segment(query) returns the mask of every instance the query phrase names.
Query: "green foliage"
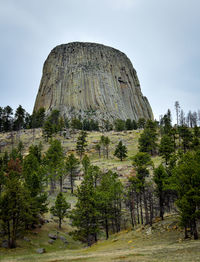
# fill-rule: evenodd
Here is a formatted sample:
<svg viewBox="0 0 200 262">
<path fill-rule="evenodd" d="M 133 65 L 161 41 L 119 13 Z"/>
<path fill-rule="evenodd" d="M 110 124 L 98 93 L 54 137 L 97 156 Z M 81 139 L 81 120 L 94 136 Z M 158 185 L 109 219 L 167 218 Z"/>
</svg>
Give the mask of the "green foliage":
<svg viewBox="0 0 200 262">
<path fill-rule="evenodd" d="M 70 218 L 72 219 L 72 225 L 76 227 L 78 229 L 73 232 L 73 234 L 75 238 L 87 243 L 89 247 L 90 246 L 97 240 L 97 233 L 98 233 L 100 229 L 98 221 L 99 216 L 99 212 L 97 206 L 97 200 L 93 179 L 90 175 L 85 175 L 83 180 L 80 186 L 77 191 L 77 196 L 78 200 L 76 204 L 75 209 L 72 210 Z"/>
<path fill-rule="evenodd" d="M 24 126 L 25 118 L 25 109 L 23 109 L 23 108 L 20 104 L 19 106 L 16 110 L 15 114 L 14 129 L 15 130 L 19 130 Z"/>
<path fill-rule="evenodd" d="M 77 118 L 73 118 L 71 121 L 71 126 L 74 130 L 75 129 L 81 130 L 82 128 L 82 124 L 81 120 Z"/>
<path fill-rule="evenodd" d="M 123 144 L 121 140 L 116 147 L 114 154 L 114 156 L 115 156 L 121 160 L 122 162 L 127 156 L 127 147 L 124 145 Z"/>
<path fill-rule="evenodd" d="M 107 240 L 109 237 L 109 228 L 111 224 L 115 225 L 116 232 L 120 231 L 121 219 L 121 204 L 123 191 L 123 187 L 122 184 L 118 178 L 118 174 L 111 172 L 113 171 L 109 171 L 106 173 L 102 174 L 99 187 L 97 187 L 98 208 L 100 213 L 100 221 L 103 226 L 105 230 Z"/>
<path fill-rule="evenodd" d="M 109 151 L 109 145 L 111 141 L 110 140 L 108 136 L 106 136 L 102 135 L 100 139 L 100 144 L 103 148 L 104 156 L 105 154 L 107 159 L 108 159 Z"/>
<path fill-rule="evenodd" d="M 113 125 L 108 121 L 110 120 L 103 120 L 103 130 L 104 128 L 107 132 L 113 130 Z"/>
<path fill-rule="evenodd" d="M 41 108 L 36 112 L 34 111 L 31 117 L 31 127 L 34 128 L 42 127 L 44 123 L 45 117 L 45 110 L 43 107 Z"/>
<path fill-rule="evenodd" d="M 69 173 L 70 178 L 71 190 L 71 194 L 73 194 L 74 185 L 74 181 L 75 179 L 76 173 L 75 173 L 77 168 L 79 164 L 79 162 L 77 158 L 75 157 L 73 153 L 71 153 L 66 159 L 66 168 L 68 175 Z"/>
<path fill-rule="evenodd" d="M 55 110 L 57 109 L 53 110 L 46 120 L 43 125 L 43 135 L 47 142 L 48 141 L 50 137 L 51 139 L 54 133 L 55 135 L 58 131 L 62 131 L 62 130 L 64 126 L 64 120 L 60 117 L 60 113 L 59 110 Z"/>
<path fill-rule="evenodd" d="M 192 134 L 188 127 L 186 126 L 179 126 L 178 129 L 179 135 L 182 140 L 182 147 L 184 151 L 184 154 L 189 148 L 190 150 L 192 139 Z"/>
<path fill-rule="evenodd" d="M 200 151 L 195 152 L 188 152 L 182 156 L 177 165 L 174 169 L 173 175 L 171 180 L 171 184 L 172 188 L 176 190 L 178 195 L 178 199 L 176 202 L 180 212 L 180 219 L 181 223 L 185 228 L 189 227 L 191 228 L 191 232 L 194 237 L 194 239 L 198 239 L 197 224 L 196 226 L 197 221 L 200 217 L 199 207 L 200 199 Z"/>
<path fill-rule="evenodd" d="M 125 130 L 126 129 L 125 126 L 126 128 L 125 121 L 121 119 L 116 119 L 114 123 L 115 129 L 115 130 L 119 132 Z"/>
<path fill-rule="evenodd" d="M 59 219 L 59 228 L 61 228 L 62 222 L 62 221 L 68 214 L 68 212 L 67 212 L 70 207 L 70 205 L 65 199 L 65 197 L 64 197 L 62 192 L 60 192 L 57 196 L 56 200 L 55 201 L 55 205 L 51 207 L 50 211 L 53 215 L 58 217 Z"/>
<path fill-rule="evenodd" d="M 172 127 L 171 122 L 172 121 L 171 118 L 171 111 L 168 109 L 167 115 L 166 113 L 161 119 L 160 122 L 161 134 L 170 135 Z"/>
<path fill-rule="evenodd" d="M 1 108 L 1 131 L 3 131 L 7 132 L 12 130 L 12 121 L 13 109 L 9 106 L 5 106 L 7 107 Z"/>
<path fill-rule="evenodd" d="M 25 158 L 23 162 L 23 176 L 25 180 L 25 185 L 28 190 L 29 190 L 32 212 L 34 214 L 34 218 L 36 218 L 38 214 L 42 214 L 46 212 L 47 212 L 48 208 L 47 207 L 47 195 L 45 191 L 44 190 L 46 183 L 47 179 L 45 175 L 45 171 L 40 161 L 37 157 L 37 155 L 35 155 L 33 150 L 34 146 L 32 146 L 29 151 L 29 153 Z"/>
<path fill-rule="evenodd" d="M 171 137 L 167 135 L 163 135 L 163 138 L 162 136 L 159 148 L 159 152 L 160 154 L 165 160 L 166 165 L 168 164 L 168 160 L 169 160 L 171 155 L 174 151 L 174 144 Z"/>
<path fill-rule="evenodd" d="M 51 193 L 55 192 L 54 191 L 54 183 L 58 177 L 60 180 L 60 191 L 62 191 L 63 174 L 64 166 L 64 155 L 62 146 L 60 141 L 56 139 L 57 140 L 53 140 L 50 142 L 50 146 L 46 153 L 44 161 L 45 161 L 46 168 L 49 174 L 49 178 L 51 183 Z"/>
<path fill-rule="evenodd" d="M 168 175 L 163 165 L 161 164 L 154 170 L 154 174 L 153 181 L 155 182 L 156 186 L 156 193 L 159 199 L 160 215 L 163 221 L 164 211 L 164 202 L 166 190 L 165 187 L 166 182 L 167 184 Z"/>
<path fill-rule="evenodd" d="M 145 128 L 142 134 L 141 134 L 138 143 L 139 141 L 139 151 L 142 152 L 150 153 L 152 155 L 156 153 L 157 145 L 157 136 L 156 123 L 150 120 L 148 120 L 146 124 Z"/>
<path fill-rule="evenodd" d="M 126 130 L 132 130 L 133 128 L 132 122 L 131 119 L 127 119 L 125 123 Z"/>
<path fill-rule="evenodd" d="M 22 168 L 19 159 L 15 160 L 10 160 L 8 163 L 8 172 L 6 173 L 5 186 L 4 190 L 0 198 L 0 219 L 1 225 L 6 234 L 8 238 L 8 242 L 9 248 L 16 248 L 16 240 L 19 234 L 23 232 L 25 224 L 27 220 L 32 214 L 30 211 L 29 195 L 24 185 L 21 174 Z"/>
<path fill-rule="evenodd" d="M 149 167 L 153 166 L 153 163 L 149 154 L 148 153 L 140 152 L 133 157 L 133 163 L 132 163 L 135 168 L 137 172 L 137 177 L 141 180 L 143 185 L 144 185 L 144 181 L 145 179 L 149 174 L 148 166 Z"/>
<path fill-rule="evenodd" d="M 82 125 L 82 129 L 86 131 L 90 131 L 94 130 L 95 131 L 99 131 L 99 126 L 98 121 L 94 121 L 93 119 L 89 120 L 88 119 L 84 119 Z"/>
<path fill-rule="evenodd" d="M 88 156 L 86 155 L 84 155 L 84 156 L 81 163 L 82 163 L 84 174 L 85 175 L 87 175 L 88 174 L 88 170 L 90 166 L 90 160 Z"/>
<path fill-rule="evenodd" d="M 85 149 L 87 145 L 86 136 L 87 138 L 87 133 L 85 131 L 81 131 L 79 136 L 77 140 L 76 146 L 76 150 L 77 154 L 81 157 L 79 158 L 82 159 L 83 154 L 85 151 Z"/>
<path fill-rule="evenodd" d="M 143 118 L 139 118 L 137 125 L 138 125 L 138 128 L 144 128 L 146 123 L 146 120 Z"/>
<path fill-rule="evenodd" d="M 52 138 L 53 134 L 54 134 L 54 130 L 53 126 L 49 120 L 48 120 L 44 122 L 43 129 L 43 136 L 47 142 L 50 138 Z"/>
</svg>

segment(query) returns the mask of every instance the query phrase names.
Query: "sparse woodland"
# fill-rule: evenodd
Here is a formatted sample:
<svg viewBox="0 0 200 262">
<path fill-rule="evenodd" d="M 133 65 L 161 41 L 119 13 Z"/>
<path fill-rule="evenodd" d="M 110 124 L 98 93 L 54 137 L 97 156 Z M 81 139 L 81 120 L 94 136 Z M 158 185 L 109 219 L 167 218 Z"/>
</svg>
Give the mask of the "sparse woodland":
<svg viewBox="0 0 200 262">
<path fill-rule="evenodd" d="M 161 117 L 159 122 L 141 119 L 137 123 L 129 119 L 125 121 L 117 119 L 113 125 L 107 122 L 103 125 L 91 119 L 82 119 L 78 117 L 71 120 L 63 119 L 57 110 L 52 111 L 51 115 L 46 118 L 44 109 L 34 112 L 30 117 L 20 105 L 13 116 L 13 110 L 8 106 L 0 109 L 0 132 L 11 132 L 11 149 L 6 152 L 6 145 L 1 143 L 0 172 L 0 232 L 1 240 L 7 240 L 8 248 L 16 248 L 18 239 L 25 235 L 27 230 L 31 230 L 44 224 L 48 212 L 58 219 L 58 227 L 61 228 L 67 217 L 71 224 L 73 229 L 70 233 L 74 239 L 81 241 L 90 246 L 100 239 L 108 239 L 112 234 L 128 228 L 136 229 L 138 225 L 153 225 L 155 219 L 165 219 L 165 214 L 178 214 L 180 221 L 180 225 L 184 230 L 184 237 L 198 239 L 198 226 L 200 215 L 200 112 L 188 113 L 186 117 L 176 101 L 175 106 L 177 119 L 176 124 L 172 125 L 170 109 L 165 115 Z M 136 153 L 130 156 L 126 144 L 121 140 L 113 145 L 112 137 L 108 133 L 113 129 L 117 131 L 135 132 L 139 130 L 138 147 Z M 116 161 L 119 166 L 126 160 L 131 163 L 131 173 L 125 177 L 112 170 L 95 164 L 92 154 L 102 161 Z M 12 132 L 18 132 L 23 129 L 32 129 L 32 143 L 25 155 L 23 141 L 19 140 L 18 147 L 14 146 L 12 139 Z M 101 131 L 102 135 L 93 148 L 93 153 L 89 155 L 87 149 L 90 145 L 88 141 L 88 134 L 93 131 Z M 62 140 L 71 139 L 76 143 L 73 151 L 69 148 L 65 151 L 61 139 L 56 138 L 57 133 Z M 35 130 L 40 127 L 43 131 L 43 143 L 36 144 L 34 140 Z M 75 203 L 71 206 L 67 198 L 66 191 L 76 198 Z M 49 203 L 49 199 L 52 195 L 57 196 L 54 203 Z M 48 144 L 48 149 L 44 151 L 43 144 Z M 111 145 L 114 149 L 111 155 Z M 154 161 L 159 155 L 159 161 Z M 137 142 L 132 140 L 132 144 Z"/>
</svg>

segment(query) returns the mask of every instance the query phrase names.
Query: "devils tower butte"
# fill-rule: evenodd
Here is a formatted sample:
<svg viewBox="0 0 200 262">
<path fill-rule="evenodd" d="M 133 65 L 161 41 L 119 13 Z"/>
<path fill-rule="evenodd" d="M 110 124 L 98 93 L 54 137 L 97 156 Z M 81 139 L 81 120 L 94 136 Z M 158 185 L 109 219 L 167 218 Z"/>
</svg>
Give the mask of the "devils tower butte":
<svg viewBox="0 0 200 262">
<path fill-rule="evenodd" d="M 142 95 L 139 81 L 136 72 L 127 56 L 123 53 L 113 48 L 99 44 L 93 43 L 74 42 L 72 43 L 60 45 L 54 48 L 50 53 L 44 64 L 42 77 L 34 108 L 36 112 L 40 107 L 44 107 L 47 113 L 54 109 L 58 109 L 63 116 L 69 118 L 80 116 L 84 118 L 89 116 L 98 119 L 102 118 L 112 120 L 119 118 L 125 120 L 129 118 L 136 120 L 140 118 L 151 119 L 153 118 L 152 110 L 146 97 Z"/>
</svg>

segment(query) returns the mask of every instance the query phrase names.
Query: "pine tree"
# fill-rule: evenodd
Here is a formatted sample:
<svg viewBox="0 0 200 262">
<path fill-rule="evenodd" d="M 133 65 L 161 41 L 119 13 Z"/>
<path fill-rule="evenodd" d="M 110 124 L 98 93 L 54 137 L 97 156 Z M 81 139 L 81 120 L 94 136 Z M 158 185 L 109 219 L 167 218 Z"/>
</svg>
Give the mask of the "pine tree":
<svg viewBox="0 0 200 262">
<path fill-rule="evenodd" d="M 48 120 L 44 122 L 43 128 L 42 132 L 43 130 L 43 136 L 45 139 L 47 143 L 49 139 L 52 138 L 54 132 L 54 128 L 52 124 L 49 120 Z"/>
<path fill-rule="evenodd" d="M 45 191 L 44 190 L 46 183 L 47 179 L 45 175 L 45 171 L 36 155 L 35 156 L 33 150 L 33 146 L 29 148 L 29 153 L 25 158 L 23 162 L 23 176 L 25 181 L 25 185 L 28 190 L 30 195 L 31 207 L 32 211 L 34 215 L 34 221 L 32 221 L 37 223 L 38 214 L 43 214 L 48 211 L 47 204 L 47 195 Z"/>
<path fill-rule="evenodd" d="M 90 166 L 90 160 L 88 156 L 86 155 L 85 155 L 82 160 L 81 162 L 83 167 L 84 175 L 87 175 L 88 174 L 88 170 Z"/>
<path fill-rule="evenodd" d="M 76 159 L 73 153 L 71 153 L 66 159 L 66 169 L 70 177 L 71 190 L 71 194 L 73 194 L 74 185 L 75 175 L 76 175 L 75 172 L 79 164 L 79 162 L 77 158 Z"/>
<path fill-rule="evenodd" d="M 9 106 L 7 106 L 3 108 L 2 118 L 3 120 L 3 129 L 6 133 L 7 132 L 12 130 L 13 119 L 12 118 L 13 113 L 13 109 Z"/>
<path fill-rule="evenodd" d="M 100 143 L 99 143 L 95 145 L 95 149 L 96 149 L 99 155 L 99 158 L 101 158 L 101 147 Z"/>
<path fill-rule="evenodd" d="M 109 171 L 106 173 L 102 174 L 100 182 L 100 184 L 97 188 L 97 195 L 98 203 L 97 203 L 100 214 L 101 222 L 105 230 L 107 240 L 109 237 L 109 232 L 110 224 L 112 224 L 115 229 L 113 228 L 116 232 L 120 232 L 121 222 L 121 201 L 122 197 L 123 189 L 121 182 L 118 180 L 118 176 L 117 174 L 112 172 L 113 171 Z"/>
<path fill-rule="evenodd" d="M 88 175 L 85 175 L 83 180 L 80 186 L 77 191 L 77 197 L 78 199 L 76 204 L 75 209 L 72 210 L 70 218 L 72 219 L 72 225 L 76 227 L 78 229 L 73 232 L 73 234 L 75 238 L 87 243 L 89 247 L 90 246 L 95 242 L 97 241 L 97 235 L 100 229 L 98 221 L 99 215 L 100 215 L 97 206 L 98 199 L 97 198 L 94 186 L 94 182 L 92 176 Z"/>
<path fill-rule="evenodd" d="M 188 127 L 186 126 L 179 126 L 178 131 L 179 131 L 179 135 L 182 141 L 182 147 L 185 154 L 186 152 L 189 148 L 190 148 L 192 140 L 192 134 Z"/>
<path fill-rule="evenodd" d="M 105 154 L 107 159 L 108 159 L 109 149 L 110 140 L 108 136 L 101 136 L 100 141 L 101 146 L 102 144 L 104 154 Z"/>
<path fill-rule="evenodd" d="M 116 119 L 114 123 L 115 127 L 115 130 L 119 132 L 125 130 L 125 121 L 121 119 Z"/>
<path fill-rule="evenodd" d="M 178 199 L 176 203 L 179 209 L 180 216 L 180 220 L 183 227 L 185 227 L 185 237 L 187 237 L 187 229 L 189 226 L 192 235 L 194 236 L 194 239 L 198 239 L 197 221 L 200 217 L 199 211 L 200 195 L 200 189 L 199 191 L 200 185 L 200 151 L 195 152 L 188 152 L 182 156 L 177 165 L 174 169 L 173 174 L 171 181 L 171 185 L 172 189 L 175 189 L 178 195 Z"/>
<path fill-rule="evenodd" d="M 55 203 L 55 205 L 51 207 L 50 211 L 53 215 L 58 217 L 59 219 L 59 227 L 61 230 L 62 221 L 68 214 L 68 209 L 70 208 L 70 204 L 65 200 L 65 197 L 64 197 L 62 192 L 60 192 L 57 196 Z"/>
<path fill-rule="evenodd" d="M 161 163 L 154 171 L 154 175 L 153 179 L 156 185 L 156 193 L 159 199 L 160 216 L 163 221 L 164 218 L 164 208 L 165 192 L 166 192 L 165 188 L 165 184 L 168 178 L 167 172 L 166 171 L 162 164 Z"/>
<path fill-rule="evenodd" d="M 14 124 L 15 130 L 19 130 L 23 127 L 25 118 L 25 109 L 23 109 L 23 108 L 20 104 L 19 106 L 16 110 L 15 115 L 15 119 Z"/>
<path fill-rule="evenodd" d="M 132 130 L 133 129 L 133 125 L 131 119 L 127 119 L 125 123 L 126 129 L 127 130 Z"/>
<path fill-rule="evenodd" d="M 85 149 L 87 145 L 86 136 L 87 138 L 87 133 L 85 131 L 81 131 L 81 132 L 78 138 L 76 145 L 76 150 L 77 154 L 81 157 L 79 158 L 82 159 L 83 154 L 85 151 Z"/>
<path fill-rule="evenodd" d="M 45 157 L 44 161 L 45 160 L 46 167 L 50 176 L 49 175 L 50 180 L 51 192 L 52 194 L 54 192 L 55 184 L 56 179 L 59 178 L 60 184 L 60 191 L 62 192 L 63 177 L 64 165 L 64 156 L 63 149 L 59 140 L 55 139 L 50 142 L 50 146 L 46 153 Z"/>
<path fill-rule="evenodd" d="M 121 160 L 122 162 L 123 160 L 123 159 L 127 157 L 127 147 L 121 143 L 123 142 L 121 141 L 120 141 L 117 146 L 115 150 L 114 155 L 115 156 Z"/>
<path fill-rule="evenodd" d="M 146 123 L 146 120 L 143 118 L 139 118 L 137 125 L 138 125 L 138 128 L 144 128 Z"/>
<path fill-rule="evenodd" d="M 45 117 L 45 110 L 42 106 L 42 108 L 39 108 L 39 109 L 36 113 L 35 110 L 31 116 L 31 128 L 35 128 L 42 127 L 44 123 Z"/>
<path fill-rule="evenodd" d="M 29 194 L 24 186 L 23 180 L 21 175 L 22 169 L 21 164 L 19 159 L 13 160 L 11 159 L 8 163 L 7 173 L 5 174 L 6 178 L 4 191 L 0 199 L 0 216 L 2 224 L 3 229 L 8 238 L 8 244 L 9 248 L 16 248 L 16 243 L 17 237 L 23 232 L 26 220 L 32 220 L 32 214 L 30 210 Z"/>
<path fill-rule="evenodd" d="M 148 215 L 147 197 L 145 189 L 146 185 L 146 177 L 150 176 L 149 175 L 149 170 L 148 168 L 153 166 L 150 155 L 148 153 L 140 152 L 133 157 L 133 166 L 135 167 L 137 174 L 136 176 L 138 180 L 138 190 L 140 194 L 140 205 L 141 217 L 141 221 L 143 224 L 143 219 L 142 200 L 142 195 L 143 197 L 144 207 L 146 220 L 146 224 L 148 224 L 150 222 L 149 213 Z"/>
<path fill-rule="evenodd" d="M 166 166 L 168 163 L 168 161 L 171 155 L 174 151 L 174 144 L 170 136 L 166 135 L 162 135 L 164 136 L 161 138 L 160 147 L 159 145 L 159 150 L 160 154 L 165 160 Z"/>
</svg>

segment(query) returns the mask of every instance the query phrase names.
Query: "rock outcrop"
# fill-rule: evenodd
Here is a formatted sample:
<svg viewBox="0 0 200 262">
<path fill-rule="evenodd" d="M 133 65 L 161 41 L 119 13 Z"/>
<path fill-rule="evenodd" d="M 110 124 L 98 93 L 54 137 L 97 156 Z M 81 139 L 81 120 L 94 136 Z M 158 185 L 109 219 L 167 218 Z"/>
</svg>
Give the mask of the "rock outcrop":
<svg viewBox="0 0 200 262">
<path fill-rule="evenodd" d="M 93 43 L 74 42 L 67 44 L 59 45 L 52 50 L 44 64 L 42 77 L 39 89 L 34 108 L 35 111 L 42 107 L 49 113 L 54 109 L 58 109 L 63 116 L 69 118 L 81 116 L 83 118 L 88 116 L 94 119 L 108 119 L 111 121 L 118 118 L 126 120 L 128 118 L 136 120 L 140 118 L 151 119 L 153 118 L 152 110 L 146 97 L 142 95 L 140 85 L 137 74 L 130 61 L 125 54 L 113 48 L 99 44 Z"/>
</svg>

